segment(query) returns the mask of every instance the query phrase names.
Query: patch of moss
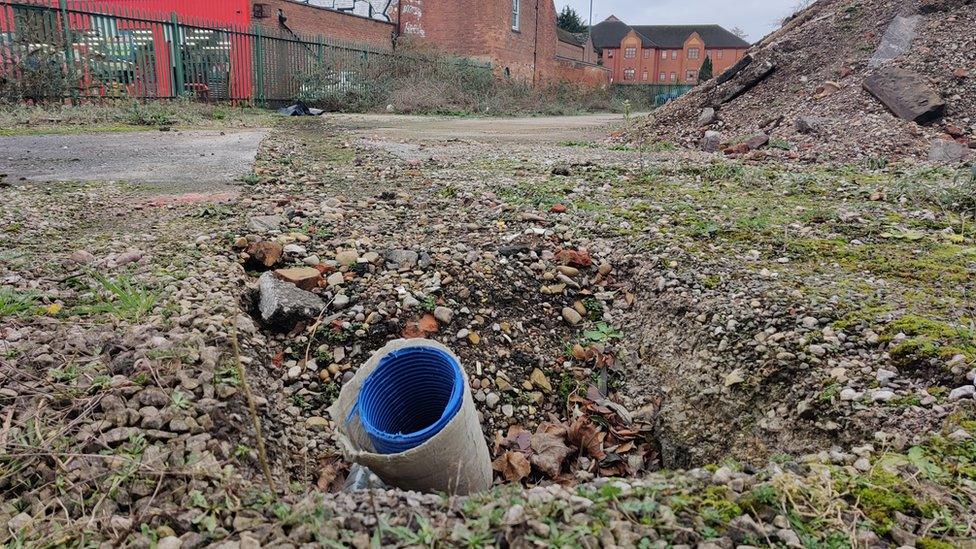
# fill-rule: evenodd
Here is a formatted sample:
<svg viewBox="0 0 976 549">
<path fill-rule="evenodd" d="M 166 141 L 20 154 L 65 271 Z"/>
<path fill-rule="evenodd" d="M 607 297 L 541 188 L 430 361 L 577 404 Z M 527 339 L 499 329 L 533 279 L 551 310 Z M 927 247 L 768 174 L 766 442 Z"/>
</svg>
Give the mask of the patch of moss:
<svg viewBox="0 0 976 549">
<path fill-rule="evenodd" d="M 874 531 L 881 535 L 886 535 L 897 522 L 896 512 L 912 516 L 927 515 L 922 506 L 909 491 L 900 477 L 894 474 L 882 471 L 877 471 L 869 475 L 853 477 L 849 481 L 848 486 L 839 487 L 840 492 L 847 489 L 867 518 L 871 521 Z"/>
</svg>

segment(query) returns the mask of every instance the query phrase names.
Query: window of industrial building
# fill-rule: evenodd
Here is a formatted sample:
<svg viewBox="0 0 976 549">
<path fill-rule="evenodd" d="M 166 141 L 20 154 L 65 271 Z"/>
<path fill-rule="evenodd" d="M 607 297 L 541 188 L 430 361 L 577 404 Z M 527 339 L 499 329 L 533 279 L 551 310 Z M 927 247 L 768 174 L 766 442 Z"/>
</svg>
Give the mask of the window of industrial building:
<svg viewBox="0 0 976 549">
<path fill-rule="evenodd" d="M 667 74 L 665 72 L 661 72 L 659 75 L 659 81 L 662 82 L 666 82 L 667 78 Z"/>
<path fill-rule="evenodd" d="M 661 59 L 667 59 L 668 54 L 667 50 L 662 50 L 661 53 Z"/>
<path fill-rule="evenodd" d="M 670 79 L 672 83 L 677 82 L 677 73 L 675 72 L 671 72 L 670 77 Z"/>
<path fill-rule="evenodd" d="M 688 70 L 686 73 L 686 81 L 694 81 L 696 78 L 697 73 L 693 70 Z"/>
<path fill-rule="evenodd" d="M 520 15 L 521 11 L 520 8 L 521 0 L 513 0 L 512 7 L 512 30 L 516 31 L 520 31 Z"/>
<path fill-rule="evenodd" d="M 635 78 L 636 73 L 635 69 L 626 69 L 624 72 L 624 79 L 627 80 L 634 80 Z"/>
<path fill-rule="evenodd" d="M 625 58 L 629 59 L 633 59 L 636 58 L 636 48 L 634 47 L 628 47 L 625 51 Z"/>
<path fill-rule="evenodd" d="M 672 53 L 672 60 L 677 60 L 678 58 L 678 51 L 676 50 L 674 50 L 670 53 Z"/>
<path fill-rule="evenodd" d="M 646 49 L 644 50 L 643 51 L 643 55 L 644 59 L 649 59 L 650 57 L 650 50 Z"/>
<path fill-rule="evenodd" d="M 688 59 L 699 59 L 700 55 L 700 49 L 698 48 L 690 48 L 688 51 Z"/>
</svg>

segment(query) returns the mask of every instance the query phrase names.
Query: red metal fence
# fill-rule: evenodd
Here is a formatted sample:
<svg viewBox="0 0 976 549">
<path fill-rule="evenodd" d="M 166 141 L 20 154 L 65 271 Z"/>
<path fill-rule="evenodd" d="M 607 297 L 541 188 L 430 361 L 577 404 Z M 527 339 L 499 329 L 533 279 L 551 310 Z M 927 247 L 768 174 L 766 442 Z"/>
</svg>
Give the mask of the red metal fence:
<svg viewBox="0 0 976 549">
<path fill-rule="evenodd" d="M 160 13 L 145 9 L 145 5 L 166 6 L 187 0 L 121 2 L 109 0 L 0 0 L 0 96 L 10 99 L 101 98 L 131 98 L 148 99 L 190 96 L 198 99 L 267 102 L 289 101 L 310 94 L 343 93 L 365 87 L 393 52 L 375 47 L 337 42 L 324 37 L 303 36 L 284 30 L 270 30 L 226 20 L 219 21 L 185 13 Z M 470 64 L 475 68 L 491 69 L 487 66 Z"/>
</svg>

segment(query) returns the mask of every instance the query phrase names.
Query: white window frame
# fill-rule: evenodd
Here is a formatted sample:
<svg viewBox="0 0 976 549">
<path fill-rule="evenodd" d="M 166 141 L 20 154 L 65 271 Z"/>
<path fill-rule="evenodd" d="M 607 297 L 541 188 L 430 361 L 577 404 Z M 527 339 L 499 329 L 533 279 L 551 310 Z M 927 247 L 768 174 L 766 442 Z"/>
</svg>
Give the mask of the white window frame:
<svg viewBox="0 0 976 549">
<path fill-rule="evenodd" d="M 700 59 L 700 49 L 696 47 L 692 48 L 688 48 L 688 59 L 690 59 L 695 60 Z"/>
<path fill-rule="evenodd" d="M 665 72 L 660 72 L 659 77 L 659 81 L 663 83 L 666 82 L 667 82 L 667 73 Z"/>
<path fill-rule="evenodd" d="M 666 60 L 668 57 L 668 51 L 666 50 L 661 50 L 661 59 Z"/>
<path fill-rule="evenodd" d="M 672 57 L 671 55 L 672 60 L 677 60 L 678 58 L 678 50 L 672 50 Z"/>
<path fill-rule="evenodd" d="M 637 55 L 637 48 L 635 47 L 626 47 L 625 50 L 625 56 L 624 54 L 625 59 L 636 59 Z"/>
<path fill-rule="evenodd" d="M 512 0 L 512 30 L 520 33 L 521 1 L 522 0 Z"/>
<path fill-rule="evenodd" d="M 627 81 L 632 81 L 636 80 L 636 70 L 632 68 L 629 68 L 624 70 L 624 80 Z"/>
</svg>

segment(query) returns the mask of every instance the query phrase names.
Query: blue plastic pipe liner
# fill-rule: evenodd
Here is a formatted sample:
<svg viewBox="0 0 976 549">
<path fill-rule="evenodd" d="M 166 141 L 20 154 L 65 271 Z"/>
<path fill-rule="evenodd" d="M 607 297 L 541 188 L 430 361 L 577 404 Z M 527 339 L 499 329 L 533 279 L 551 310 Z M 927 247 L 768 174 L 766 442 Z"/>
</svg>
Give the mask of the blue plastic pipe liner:
<svg viewBox="0 0 976 549">
<path fill-rule="evenodd" d="M 384 454 L 401 453 L 421 445 L 438 433 L 451 421 L 461 408 L 464 392 L 464 380 L 460 365 L 452 356 L 436 348 L 419 346 L 400 349 L 383 356 L 377 367 L 365 380 L 358 396 L 357 407 L 361 422 L 377 453 Z"/>
</svg>

